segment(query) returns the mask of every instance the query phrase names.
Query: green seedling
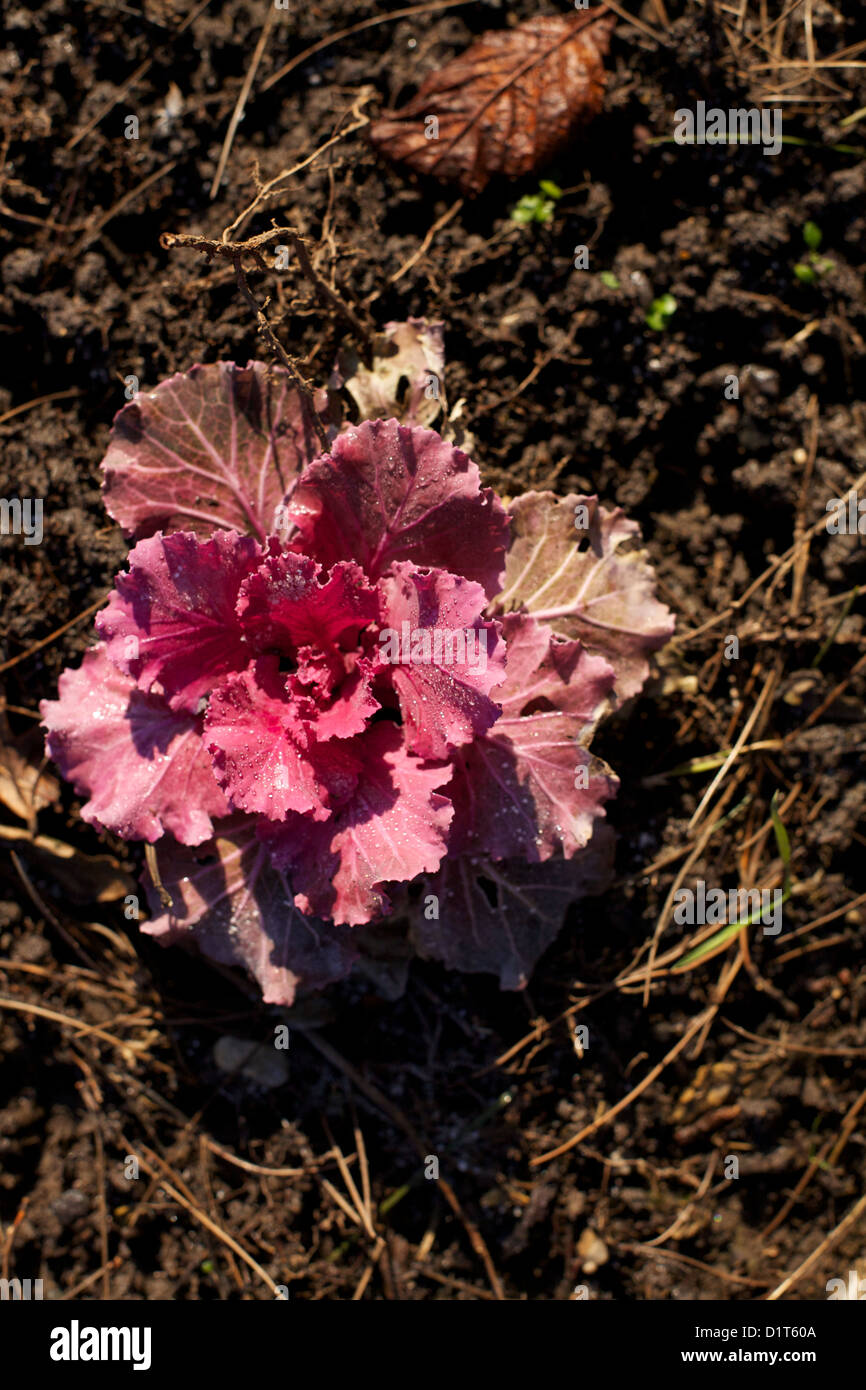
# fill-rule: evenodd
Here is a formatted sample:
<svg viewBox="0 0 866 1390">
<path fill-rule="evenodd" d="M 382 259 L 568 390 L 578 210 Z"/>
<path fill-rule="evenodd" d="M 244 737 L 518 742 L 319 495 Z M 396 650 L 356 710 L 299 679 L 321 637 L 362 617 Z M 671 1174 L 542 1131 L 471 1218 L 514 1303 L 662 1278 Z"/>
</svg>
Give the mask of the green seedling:
<svg viewBox="0 0 866 1390">
<path fill-rule="evenodd" d="M 802 231 L 803 240 L 805 244 L 810 251 L 815 252 L 819 249 L 822 239 L 822 233 L 817 224 L 812 221 L 807 221 L 804 225 Z"/>
<path fill-rule="evenodd" d="M 645 321 L 649 328 L 658 332 L 664 332 L 667 328 L 670 320 L 678 308 L 678 302 L 672 294 L 667 292 L 653 300 L 645 316 Z"/>
<path fill-rule="evenodd" d="M 556 203 L 562 196 L 562 191 L 557 184 L 550 180 L 541 180 L 538 185 L 539 193 L 522 196 L 511 212 L 511 219 L 523 225 L 536 224 L 548 225 L 552 220 Z"/>
<path fill-rule="evenodd" d="M 599 277 L 602 283 L 608 288 L 612 290 L 620 289 L 620 282 L 617 276 L 612 271 L 601 271 Z"/>
<path fill-rule="evenodd" d="M 793 267 L 794 275 L 801 283 L 812 284 L 834 266 L 832 261 L 818 254 L 823 237 L 821 230 L 815 222 L 807 220 L 802 229 L 803 240 L 808 254 Z"/>
</svg>

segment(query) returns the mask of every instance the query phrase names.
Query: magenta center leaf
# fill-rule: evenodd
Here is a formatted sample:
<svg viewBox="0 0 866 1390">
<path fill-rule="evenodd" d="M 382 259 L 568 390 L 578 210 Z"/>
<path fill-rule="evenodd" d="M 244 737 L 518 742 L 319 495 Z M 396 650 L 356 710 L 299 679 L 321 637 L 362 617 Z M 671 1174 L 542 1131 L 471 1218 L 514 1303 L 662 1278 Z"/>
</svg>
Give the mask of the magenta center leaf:
<svg viewBox="0 0 866 1390">
<path fill-rule="evenodd" d="M 437 793 L 452 776 L 448 765 L 427 766 L 407 751 L 401 730 L 388 721 L 375 724 L 362 739 L 348 741 L 346 747 L 359 762 L 356 789 L 328 822 L 318 824 L 306 817 L 290 817 L 284 827 L 262 825 L 261 833 L 278 867 L 289 870 L 297 890 L 295 903 L 304 910 L 330 917 L 355 926 L 387 911 L 390 902 L 383 887 L 391 880 L 401 882 L 438 867 L 445 850 L 447 829 L 453 812 L 448 798 Z"/>
</svg>

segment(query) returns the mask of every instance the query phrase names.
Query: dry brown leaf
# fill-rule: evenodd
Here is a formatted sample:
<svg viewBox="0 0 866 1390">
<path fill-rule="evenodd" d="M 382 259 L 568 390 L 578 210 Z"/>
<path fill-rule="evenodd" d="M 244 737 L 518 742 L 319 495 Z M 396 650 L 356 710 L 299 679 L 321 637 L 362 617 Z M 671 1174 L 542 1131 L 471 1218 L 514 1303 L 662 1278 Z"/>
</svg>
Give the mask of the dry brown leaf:
<svg viewBox="0 0 866 1390">
<path fill-rule="evenodd" d="M 54 882 L 71 901 L 77 904 L 113 902 L 137 891 L 135 882 L 113 855 L 86 855 L 72 846 L 51 836 L 43 835 L 31 836 L 28 831 L 0 824 L 0 842 L 12 845 Z"/>
<path fill-rule="evenodd" d="M 388 112 L 370 126 L 369 139 L 384 155 L 446 182 L 457 182 L 465 194 L 479 194 L 494 173 L 517 177 L 533 172 L 554 158 L 601 109 L 605 78 L 603 62 L 616 18 L 602 5 L 594 10 L 571 16 L 542 15 L 509 29 L 487 32 L 464 53 L 425 79 L 415 98 L 398 111 Z"/>
<path fill-rule="evenodd" d="M 58 780 L 44 767 L 43 741 L 37 732 L 17 739 L 12 736 L 4 715 L 0 711 L 0 802 L 17 817 L 29 822 L 40 809 L 56 800 L 60 793 Z"/>
</svg>

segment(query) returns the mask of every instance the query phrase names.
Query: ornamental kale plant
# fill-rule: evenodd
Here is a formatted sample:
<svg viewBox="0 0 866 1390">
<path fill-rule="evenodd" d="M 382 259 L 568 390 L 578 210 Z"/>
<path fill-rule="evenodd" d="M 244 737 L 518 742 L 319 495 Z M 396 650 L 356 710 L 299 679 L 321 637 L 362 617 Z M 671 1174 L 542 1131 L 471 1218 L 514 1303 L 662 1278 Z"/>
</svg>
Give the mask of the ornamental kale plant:
<svg viewBox="0 0 866 1390">
<path fill-rule="evenodd" d="M 589 497 L 528 493 L 503 506 L 466 453 L 414 420 L 430 408 L 429 382 L 442 378 L 434 327 L 417 322 L 387 326 L 411 389 L 401 407 L 386 398 L 398 375 L 392 361 L 351 380 L 338 373 L 310 405 L 282 371 L 259 364 L 197 366 L 136 397 L 117 415 L 103 466 L 105 506 L 136 543 L 96 626 L 99 642 L 59 682 L 59 698 L 41 705 L 49 753 L 85 800 L 81 815 L 93 825 L 150 845 L 146 883 L 153 916 L 142 928 L 165 943 L 187 940 L 219 962 L 246 966 L 270 1003 L 291 1004 L 297 988 L 316 989 L 350 972 L 374 919 L 409 915 L 414 948 L 455 968 L 498 972 L 503 988 L 520 988 L 573 900 L 607 886 L 613 839 L 602 820 L 618 779 L 589 750 L 594 729 L 613 704 L 638 692 L 648 673 L 648 656 L 673 630 L 630 521 Z M 374 409 L 404 416 L 338 427 L 338 386 L 370 401 L 381 387 Z M 329 422 L 326 453 L 316 431 Z"/>
</svg>

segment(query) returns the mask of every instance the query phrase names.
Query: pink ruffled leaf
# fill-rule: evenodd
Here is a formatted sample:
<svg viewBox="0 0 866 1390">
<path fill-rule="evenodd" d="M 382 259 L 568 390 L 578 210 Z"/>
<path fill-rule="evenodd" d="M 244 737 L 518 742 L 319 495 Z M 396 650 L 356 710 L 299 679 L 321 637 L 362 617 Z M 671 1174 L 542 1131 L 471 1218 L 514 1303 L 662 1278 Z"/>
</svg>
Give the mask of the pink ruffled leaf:
<svg viewBox="0 0 866 1390">
<path fill-rule="evenodd" d="M 155 842 L 167 830 L 186 845 L 197 845 L 212 835 L 212 817 L 226 815 L 229 805 L 214 778 L 210 760 L 201 740 L 201 719 L 189 714 L 173 712 L 162 698 L 139 691 L 129 677 L 116 670 L 101 645 L 87 652 L 80 668 L 65 670 L 59 681 L 59 700 L 42 702 L 41 710 L 47 733 L 47 751 L 79 794 L 88 796 L 81 815 L 89 823 L 127 838 Z"/>
<path fill-rule="evenodd" d="M 508 676 L 496 696 L 504 711 L 490 733 L 454 754 L 455 774 L 449 793 L 456 807 L 448 853 L 486 853 L 493 859 L 521 857 L 530 862 L 547 861 L 555 852 L 570 857 L 589 842 L 596 817 L 603 816 L 603 803 L 614 795 L 619 783 L 605 763 L 592 757 L 587 748 L 596 722 L 606 708 L 614 677 L 611 666 L 601 657 L 591 655 L 577 643 L 559 643 L 552 633 L 525 615 L 510 614 L 502 621 L 508 653 Z"/>
<path fill-rule="evenodd" d="M 108 604 L 96 617 L 97 630 L 106 643 L 107 655 L 121 670 L 135 678 L 140 688 L 148 691 L 158 682 L 173 709 L 195 709 L 201 696 L 207 694 L 223 675 L 244 668 L 250 656 L 235 609 L 240 584 L 259 562 L 261 552 L 255 540 L 230 532 L 217 532 L 205 542 L 186 532 L 141 540 L 129 554 L 130 573 L 120 573 Z"/>
<path fill-rule="evenodd" d="M 284 874 L 274 868 L 267 852 L 255 834 L 255 820 L 246 816 L 235 816 L 216 825 L 214 838 L 195 852 L 168 841 L 157 850 L 157 866 L 163 890 L 173 900 L 169 909 L 146 871 L 144 878 L 153 918 L 141 929 L 164 944 L 190 944 L 219 964 L 244 967 L 259 983 L 266 1004 L 292 1005 L 298 988 L 316 990 L 349 974 L 358 954 L 350 930 L 301 914 L 293 904 L 291 887 Z"/>
<path fill-rule="evenodd" d="M 356 760 L 338 746 L 318 746 L 288 695 L 275 656 L 256 659 L 247 670 L 226 679 L 212 694 L 205 717 L 205 743 L 213 759 L 214 773 L 235 807 L 280 822 L 291 812 L 312 816 L 313 821 L 328 819 L 332 794 L 343 800 L 355 788 Z"/>
<path fill-rule="evenodd" d="M 648 654 L 666 644 L 674 629 L 674 615 L 655 598 L 655 577 L 645 552 L 633 544 L 640 534 L 638 524 L 626 519 L 621 509 L 600 508 L 597 498 L 573 494 L 559 500 L 554 494 L 530 492 L 515 499 L 510 506 L 511 540 L 503 589 L 491 606 L 496 614 L 521 609 L 550 625 L 557 634 L 580 640 L 590 651 L 603 654 L 616 670 L 616 692 L 621 701 L 639 692 L 649 672 Z"/>
<path fill-rule="evenodd" d="M 360 763 L 356 790 L 327 823 L 317 824 L 304 817 L 290 816 L 284 826 L 261 825 L 260 832 L 278 867 L 290 871 L 296 891 L 295 903 L 302 911 L 320 914 L 341 923 L 359 925 L 386 913 L 391 905 L 383 885 L 409 880 L 438 866 L 444 853 L 452 809 L 449 799 L 436 793 L 449 779 L 452 772 L 448 766 L 428 767 L 407 751 L 401 729 L 384 720 L 345 746 Z"/>
<path fill-rule="evenodd" d="M 300 528 L 301 548 L 327 566 L 344 559 L 355 559 L 374 582 L 396 561 L 408 560 L 419 566 L 441 568 L 481 583 L 489 597 L 500 589 L 508 523 L 502 506 L 490 489 L 481 489 L 479 470 L 467 455 L 430 430 L 401 426 L 394 420 L 374 420 L 346 430 L 333 442 L 331 453 L 315 461 L 303 473 L 286 505 L 289 518 Z"/>
<path fill-rule="evenodd" d="M 351 562 L 337 562 L 323 581 L 320 567 L 315 561 L 295 553 L 271 554 L 242 584 L 236 608 L 248 641 L 258 649 L 277 647 L 284 650 L 312 645 L 321 650 L 358 637 L 359 631 L 379 615 L 379 602 L 377 592 L 368 585 L 361 567 Z"/>
<path fill-rule="evenodd" d="M 251 361 L 246 367 L 223 361 L 171 376 L 151 391 L 142 391 L 115 416 L 108 451 L 103 461 L 105 506 L 127 533 L 139 537 L 182 529 L 209 535 L 217 528 L 250 533 L 262 541 L 277 529 L 278 510 L 297 473 L 322 451 L 309 407 L 290 383 L 285 369 Z M 315 399 L 320 414 L 327 408 L 327 396 L 321 391 Z"/>
<path fill-rule="evenodd" d="M 379 633 L 379 657 L 387 664 L 400 701 L 408 748 L 426 759 L 439 759 L 488 730 L 499 717 L 501 707 L 490 698 L 490 692 L 505 679 L 505 648 L 499 625 L 481 619 L 487 596 L 480 584 L 438 570 L 422 571 L 403 561 L 393 566 L 393 574 L 379 582 L 383 597 L 383 625 Z"/>
<path fill-rule="evenodd" d="M 334 739 L 347 739 L 363 731 L 368 721 L 381 708 L 372 691 L 373 662 L 354 653 L 332 652 L 326 656 L 312 655 L 312 648 L 299 648 L 299 669 L 287 679 L 286 688 L 293 700 L 299 718 L 304 721 L 318 743 Z"/>
<path fill-rule="evenodd" d="M 498 975 L 502 990 L 524 989 L 540 956 L 557 936 L 569 905 L 586 896 L 596 896 L 606 891 L 612 881 L 615 838 L 609 826 L 597 822 L 591 841 L 570 860 L 553 860 L 542 865 L 513 860 L 493 863 L 483 858 L 448 855 L 437 873 L 421 880 L 421 894 L 412 911 L 412 940 L 421 954 L 440 961 L 449 969 Z"/>
</svg>

